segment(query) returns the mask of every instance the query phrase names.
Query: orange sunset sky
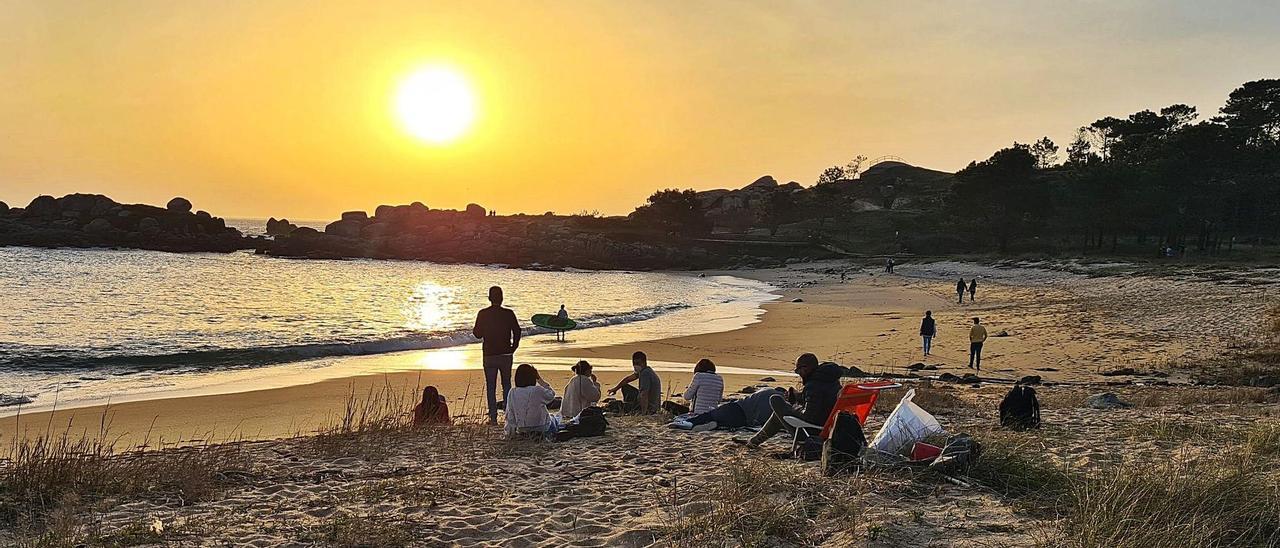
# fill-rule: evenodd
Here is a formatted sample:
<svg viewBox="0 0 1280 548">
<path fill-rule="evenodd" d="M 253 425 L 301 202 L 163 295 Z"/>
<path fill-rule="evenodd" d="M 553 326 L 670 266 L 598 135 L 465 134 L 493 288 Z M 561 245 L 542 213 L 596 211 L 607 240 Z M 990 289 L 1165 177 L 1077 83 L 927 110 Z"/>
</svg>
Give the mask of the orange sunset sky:
<svg viewBox="0 0 1280 548">
<path fill-rule="evenodd" d="M 860 155 L 898 155 L 917 165 L 953 171 L 1010 143 L 1048 135 L 1064 146 L 1076 128 L 1098 118 L 1185 101 L 1211 115 L 1234 87 L 1249 80 L 1280 75 L 1280 3 L 1173 1 L 723 2 L 434 2 L 421 0 L 335 3 L 308 1 L 0 1 L 0 200 L 23 206 L 36 194 L 104 193 L 120 201 L 158 203 L 180 194 L 214 215 L 332 219 L 342 211 L 419 200 L 433 207 L 459 208 L 473 201 L 504 213 L 590 210 L 626 214 L 657 187 L 738 187 L 765 173 L 811 185 L 822 168 Z M 475 102 L 475 120 L 456 140 L 427 143 L 408 133 L 394 106 L 398 86 L 418 67 L 444 66 L 466 80 Z"/>
</svg>

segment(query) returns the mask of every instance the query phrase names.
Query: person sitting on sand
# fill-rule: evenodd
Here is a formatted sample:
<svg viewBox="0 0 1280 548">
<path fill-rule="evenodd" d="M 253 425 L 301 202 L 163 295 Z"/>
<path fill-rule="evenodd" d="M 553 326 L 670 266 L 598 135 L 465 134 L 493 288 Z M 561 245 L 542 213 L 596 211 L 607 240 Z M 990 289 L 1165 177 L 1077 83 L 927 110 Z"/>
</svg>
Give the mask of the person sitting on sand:
<svg viewBox="0 0 1280 548">
<path fill-rule="evenodd" d="M 575 374 L 570 380 L 564 389 L 560 411 L 563 418 L 567 420 L 577 416 L 583 409 L 593 406 L 601 399 L 601 388 L 589 362 L 582 360 L 573 366 L 572 370 Z"/>
<path fill-rule="evenodd" d="M 608 391 L 608 395 L 612 396 L 634 381 L 638 381 L 638 414 L 656 414 L 660 408 L 662 396 L 661 379 L 647 362 L 647 355 L 640 350 L 633 353 L 632 360 L 634 373 L 625 377 Z"/>
<path fill-rule="evenodd" d="M 988 336 L 985 327 L 981 325 L 979 317 L 973 317 L 974 324 L 970 332 L 971 347 L 968 367 L 976 370 L 980 370 L 982 348 L 984 343 Z"/>
<path fill-rule="evenodd" d="M 768 401 L 773 413 L 758 433 L 744 443 L 751 448 L 756 448 L 782 430 L 793 432 L 793 428 L 784 422 L 782 417 L 795 416 L 808 423 L 818 425 L 825 424 L 841 390 L 841 368 L 835 363 L 820 364 L 816 356 L 811 353 L 806 353 L 797 358 L 795 370 L 803 382 L 803 388 L 799 393 L 789 388 L 785 399 L 782 395 L 772 395 Z"/>
<path fill-rule="evenodd" d="M 552 436 L 558 429 L 558 422 L 554 421 L 546 407 L 555 399 L 555 393 L 532 365 L 522 364 L 517 367 L 514 376 L 515 387 L 508 393 L 505 413 L 506 421 L 506 432 L 508 436 L 530 433 L 541 433 Z"/>
<path fill-rule="evenodd" d="M 694 375 L 682 397 L 690 403 L 690 413 L 695 415 L 705 413 L 710 411 L 719 405 L 723 397 L 724 379 L 716 373 L 716 366 L 711 360 L 704 358 L 697 362 L 694 368 Z"/>
<path fill-rule="evenodd" d="M 924 357 L 930 357 L 932 339 L 936 336 L 937 331 L 936 322 L 932 315 L 931 311 L 926 311 L 926 315 L 922 320 L 920 331 L 923 343 L 923 351 Z"/>
<path fill-rule="evenodd" d="M 964 293 L 966 289 L 966 284 L 962 277 L 960 278 L 956 285 L 956 289 L 958 297 L 958 304 L 962 304 L 963 302 Z"/>
<path fill-rule="evenodd" d="M 452 424 L 446 398 L 439 394 L 438 389 L 433 386 L 428 386 L 423 389 L 422 400 L 413 408 L 413 426 L 436 425 L 445 425 Z"/>
<path fill-rule="evenodd" d="M 786 396 L 786 391 L 781 388 L 767 388 L 759 390 L 740 400 L 727 402 L 705 413 L 694 415 L 684 420 L 677 420 L 670 424 L 671 428 L 687 430 L 698 432 L 719 429 L 730 430 L 747 427 L 759 427 L 765 424 L 774 412 L 768 402 L 773 395 Z"/>
</svg>

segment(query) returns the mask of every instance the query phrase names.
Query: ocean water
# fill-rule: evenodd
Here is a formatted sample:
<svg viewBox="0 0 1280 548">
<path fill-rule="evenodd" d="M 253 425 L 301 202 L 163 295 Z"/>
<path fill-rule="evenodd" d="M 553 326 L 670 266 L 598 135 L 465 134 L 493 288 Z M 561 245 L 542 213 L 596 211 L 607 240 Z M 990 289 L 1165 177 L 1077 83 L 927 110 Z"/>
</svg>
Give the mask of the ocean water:
<svg viewBox="0 0 1280 548">
<path fill-rule="evenodd" d="M 526 271 L 475 265 L 445 265 L 406 261 L 278 259 L 241 252 L 226 254 L 192 254 L 96 249 L 45 249 L 0 247 L 0 391 L 12 404 L 27 398 L 48 400 L 51 393 L 119 392 L 142 378 L 151 386 L 225 372 L 346 356 L 363 356 L 474 344 L 470 331 L 477 309 L 487 305 L 487 287 L 497 284 L 506 288 L 507 303 L 525 323 L 534 313 L 553 313 L 563 303 L 584 330 L 574 332 L 577 339 L 607 342 L 616 330 L 602 329 L 595 338 L 591 329 L 639 322 L 653 324 L 649 331 L 657 335 L 695 333 L 750 323 L 762 302 L 773 298 L 767 284 L 728 277 L 703 277 L 668 273 Z"/>
</svg>

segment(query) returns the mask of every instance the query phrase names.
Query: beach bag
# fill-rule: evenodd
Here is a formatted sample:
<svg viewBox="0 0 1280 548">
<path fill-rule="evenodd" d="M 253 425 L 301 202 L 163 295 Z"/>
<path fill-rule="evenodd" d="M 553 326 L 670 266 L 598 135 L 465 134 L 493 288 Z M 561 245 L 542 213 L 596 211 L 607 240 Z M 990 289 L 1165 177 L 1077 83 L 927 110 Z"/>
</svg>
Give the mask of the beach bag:
<svg viewBox="0 0 1280 548">
<path fill-rule="evenodd" d="M 966 434 L 959 434 L 948 439 L 940 454 L 928 467 L 934 470 L 946 474 L 964 472 L 979 457 L 982 445 Z"/>
<path fill-rule="evenodd" d="M 821 454 L 821 471 L 826 476 L 832 476 L 857 466 L 860 457 L 867 444 L 864 431 L 856 415 L 842 410 L 836 417 L 834 424 L 828 439 L 824 442 Z"/>
<path fill-rule="evenodd" d="M 1040 421 L 1039 405 L 1035 389 L 1029 386 L 1021 385 L 1015 385 L 999 404 L 1000 425 L 1004 427 L 1016 430 L 1024 430 L 1030 428 L 1038 428 Z"/>
<path fill-rule="evenodd" d="M 815 461 L 820 459 L 822 455 L 824 444 L 822 439 L 815 435 L 806 438 L 795 445 L 793 452 L 796 459 L 804 461 Z"/>
<path fill-rule="evenodd" d="M 597 407 L 589 407 L 582 410 L 579 415 L 571 420 L 562 430 L 557 433 L 557 440 L 562 441 L 578 437 L 591 437 L 602 436 L 606 432 L 608 423 L 601 408 Z"/>
<path fill-rule="evenodd" d="M 933 434 L 943 433 L 943 429 L 935 417 L 912 402 L 916 391 L 913 389 L 908 391 L 886 420 L 884 424 L 870 443 L 869 447 L 881 452 L 899 455 L 906 449 Z"/>
</svg>

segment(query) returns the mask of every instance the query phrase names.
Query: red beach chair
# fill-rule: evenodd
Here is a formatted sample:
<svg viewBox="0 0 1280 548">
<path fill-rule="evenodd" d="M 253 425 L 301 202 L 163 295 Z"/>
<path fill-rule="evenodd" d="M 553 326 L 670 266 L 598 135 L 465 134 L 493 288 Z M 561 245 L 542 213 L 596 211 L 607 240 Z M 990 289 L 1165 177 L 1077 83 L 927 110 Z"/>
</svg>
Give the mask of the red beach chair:
<svg viewBox="0 0 1280 548">
<path fill-rule="evenodd" d="M 885 389 L 900 388 L 901 384 L 885 380 L 862 383 L 853 383 L 844 385 L 830 414 L 823 425 L 815 425 L 793 416 L 783 417 L 784 422 L 794 428 L 793 447 L 801 441 L 816 434 L 823 440 L 827 439 L 838 415 L 842 411 L 853 413 L 857 416 L 860 423 L 864 425 L 879 395 L 880 391 Z"/>
</svg>

